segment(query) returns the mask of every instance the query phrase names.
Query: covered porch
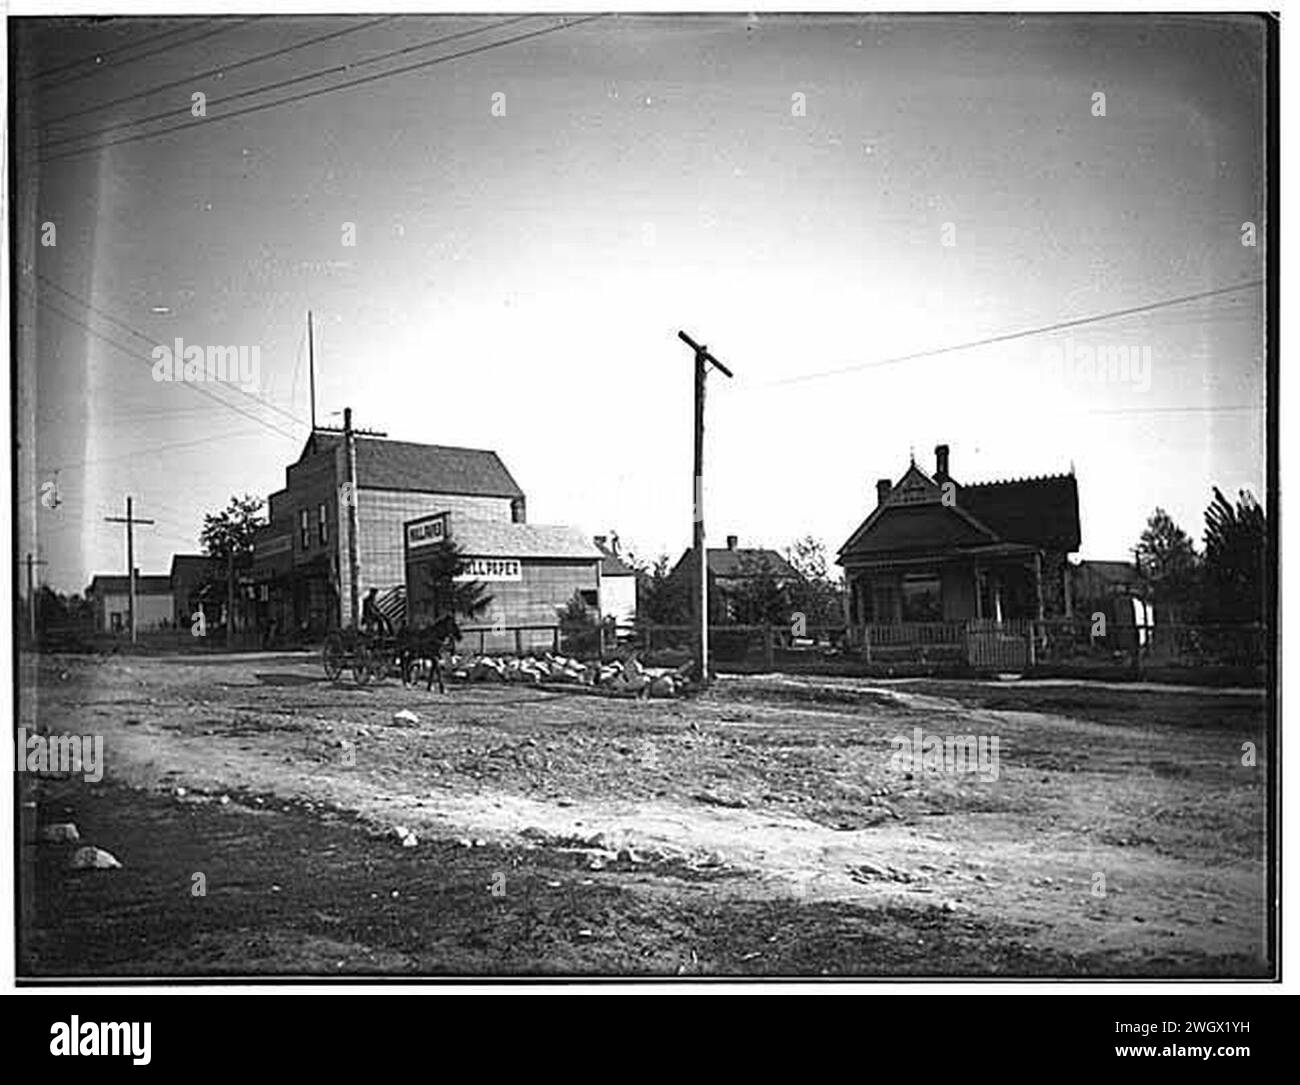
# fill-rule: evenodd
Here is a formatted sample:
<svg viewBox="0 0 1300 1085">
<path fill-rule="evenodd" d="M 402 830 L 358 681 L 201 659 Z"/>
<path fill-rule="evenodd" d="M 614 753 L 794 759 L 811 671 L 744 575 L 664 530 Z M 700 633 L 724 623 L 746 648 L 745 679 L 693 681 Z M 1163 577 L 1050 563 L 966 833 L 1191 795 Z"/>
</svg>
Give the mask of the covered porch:
<svg viewBox="0 0 1300 1085">
<path fill-rule="evenodd" d="M 867 625 L 904 625 L 934 623 L 1041 620 L 1045 617 L 1042 552 L 1030 545 L 999 543 L 959 552 L 881 556 L 846 563 L 846 623 L 851 629 Z"/>
</svg>

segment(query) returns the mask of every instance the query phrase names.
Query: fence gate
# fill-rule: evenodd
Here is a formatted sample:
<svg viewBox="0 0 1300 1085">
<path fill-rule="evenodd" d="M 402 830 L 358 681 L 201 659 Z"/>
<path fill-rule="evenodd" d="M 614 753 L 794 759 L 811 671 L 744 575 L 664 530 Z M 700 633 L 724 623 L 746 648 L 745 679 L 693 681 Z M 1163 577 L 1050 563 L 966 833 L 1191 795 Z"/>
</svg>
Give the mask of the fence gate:
<svg viewBox="0 0 1300 1085">
<path fill-rule="evenodd" d="M 1018 622 L 971 622 L 966 629 L 966 647 L 967 661 L 971 668 L 1000 671 L 1017 671 L 1026 669 L 1030 665 L 1029 640 L 1031 633 L 1028 623 Z"/>
</svg>

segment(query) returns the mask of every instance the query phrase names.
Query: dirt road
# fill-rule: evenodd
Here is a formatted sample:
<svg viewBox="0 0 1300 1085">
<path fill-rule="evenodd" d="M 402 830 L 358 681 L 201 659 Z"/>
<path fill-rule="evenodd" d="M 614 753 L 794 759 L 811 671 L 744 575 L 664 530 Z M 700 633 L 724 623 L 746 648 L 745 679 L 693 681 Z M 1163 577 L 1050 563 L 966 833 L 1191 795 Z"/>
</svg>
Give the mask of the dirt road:
<svg viewBox="0 0 1300 1085">
<path fill-rule="evenodd" d="M 120 871 L 70 872 L 59 844 L 25 847 L 23 968 L 29 975 L 450 974 L 1265 976 L 1265 706 L 1262 694 L 799 679 L 772 676 L 726 679 L 695 701 L 627 701 L 501 685 L 455 685 L 442 697 L 388 683 L 368 688 L 326 684 L 313 657 L 263 656 L 228 658 L 63 657 L 27 662 L 37 679 L 38 709 L 23 724 L 103 738 L 108 771 L 98 784 L 29 773 L 25 833 L 64 819 L 124 863 Z M 899 738 L 973 736 L 995 755 L 980 771 L 899 765 Z M 1256 765 L 1243 765 L 1243 743 L 1254 744 Z M 401 708 L 419 715 L 414 725 L 393 720 Z"/>
</svg>

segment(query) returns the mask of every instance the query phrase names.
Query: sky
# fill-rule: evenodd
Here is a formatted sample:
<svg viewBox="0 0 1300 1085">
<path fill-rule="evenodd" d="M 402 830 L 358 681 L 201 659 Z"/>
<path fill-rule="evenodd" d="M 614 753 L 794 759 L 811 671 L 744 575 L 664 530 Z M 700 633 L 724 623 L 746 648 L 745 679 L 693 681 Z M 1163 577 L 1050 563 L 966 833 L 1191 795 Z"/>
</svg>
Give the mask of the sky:
<svg viewBox="0 0 1300 1085">
<path fill-rule="evenodd" d="M 710 542 L 783 548 L 809 534 L 835 552 L 875 505 L 875 479 L 933 465 L 933 446 L 947 442 L 959 483 L 1076 472 L 1084 558 L 1124 559 L 1157 505 L 1199 539 L 1213 486 L 1263 495 L 1265 473 L 1264 291 L 1253 284 L 1267 275 L 1263 27 L 1250 16 L 997 15 L 607 17 L 270 109 L 236 111 L 562 24 L 560 16 L 506 17 L 353 17 L 28 24 L 17 36 L 18 71 L 54 74 L 19 81 L 20 259 L 20 550 L 39 553 L 44 581 L 65 592 L 125 567 L 124 498 L 157 524 L 136 530 L 136 563 L 143 573 L 166 572 L 174 552 L 197 552 L 202 517 L 238 494 L 277 491 L 310 429 L 305 314 L 314 312 L 318 421 L 336 426 L 349 405 L 357 423 L 401 440 L 496 449 L 527 494 L 529 520 L 616 533 L 638 556 L 677 555 L 689 544 L 692 509 L 692 354 L 676 337 L 683 328 L 735 371 L 708 378 L 705 506 Z M 150 349 L 175 340 L 259 348 L 255 388 L 154 382 Z M 925 352 L 1235 286 L 1231 292 L 1063 330 L 941 353 Z M 1130 347 L 1135 368 L 1099 378 L 1060 359 Z M 349 28 L 353 32 L 215 75 L 203 72 Z M 193 93 L 206 95 L 206 118 L 191 116 Z M 130 138 L 185 123 L 172 135 Z"/>
</svg>

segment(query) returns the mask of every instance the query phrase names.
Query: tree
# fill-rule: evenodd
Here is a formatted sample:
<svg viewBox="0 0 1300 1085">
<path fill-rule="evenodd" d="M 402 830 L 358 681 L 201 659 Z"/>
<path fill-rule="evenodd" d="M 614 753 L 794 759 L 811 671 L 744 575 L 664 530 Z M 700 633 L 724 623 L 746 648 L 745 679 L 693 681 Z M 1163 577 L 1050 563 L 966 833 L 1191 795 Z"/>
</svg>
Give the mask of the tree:
<svg viewBox="0 0 1300 1085">
<path fill-rule="evenodd" d="M 218 588 L 224 598 L 228 593 L 228 572 L 232 567 L 237 581 L 239 573 L 251 570 L 253 562 L 253 542 L 256 531 L 266 523 L 260 512 L 265 502 L 261 499 L 246 494 L 242 496 L 233 496 L 225 509 L 218 514 L 205 514 L 203 527 L 199 537 L 204 554 L 210 558 L 210 571 L 203 587 Z M 227 615 L 227 621 L 233 620 L 234 615 Z"/>
<path fill-rule="evenodd" d="M 265 523 L 261 513 L 265 501 L 250 495 L 232 497 L 226 509 L 216 514 L 204 514 L 204 525 L 199 537 L 203 552 L 214 562 L 213 575 L 223 583 L 229 558 L 233 551 L 235 570 L 245 570 L 252 567 L 254 535 Z"/>
<path fill-rule="evenodd" d="M 429 592 L 430 610 L 435 618 L 448 613 L 468 618 L 478 618 L 486 612 L 494 599 L 482 582 L 472 579 L 464 579 L 472 568 L 454 539 L 444 538 L 424 550 L 421 563 L 426 586 Z"/>
<path fill-rule="evenodd" d="M 1199 575 L 1200 558 L 1190 537 L 1179 527 L 1165 510 L 1157 508 L 1149 519 L 1134 551 L 1137 568 L 1155 603 L 1172 611 L 1175 618 L 1189 617 L 1194 604 Z"/>
<path fill-rule="evenodd" d="M 809 626 L 842 624 L 843 618 L 843 590 L 841 584 L 831 576 L 824 543 L 809 535 L 794 542 L 786 551 L 786 559 L 801 577 L 789 586 L 791 604 L 793 611 L 804 615 Z"/>
<path fill-rule="evenodd" d="M 789 625 L 791 621 L 791 600 L 787 584 L 778 575 L 766 555 L 743 554 L 740 560 L 740 576 L 731 594 L 731 616 L 738 624 L 764 624 Z"/>
<path fill-rule="evenodd" d="M 689 623 L 692 610 L 689 577 L 671 575 L 669 555 L 662 554 L 649 564 L 637 559 L 635 555 L 629 555 L 628 561 L 637 572 L 637 619 L 653 625 L 683 625 Z"/>
<path fill-rule="evenodd" d="M 1214 621 L 1262 621 L 1265 610 L 1266 573 L 1268 525 L 1265 511 L 1249 491 L 1240 491 L 1235 507 L 1218 488 L 1213 487 L 1214 499 L 1205 512 L 1203 599 L 1206 617 Z"/>
</svg>

